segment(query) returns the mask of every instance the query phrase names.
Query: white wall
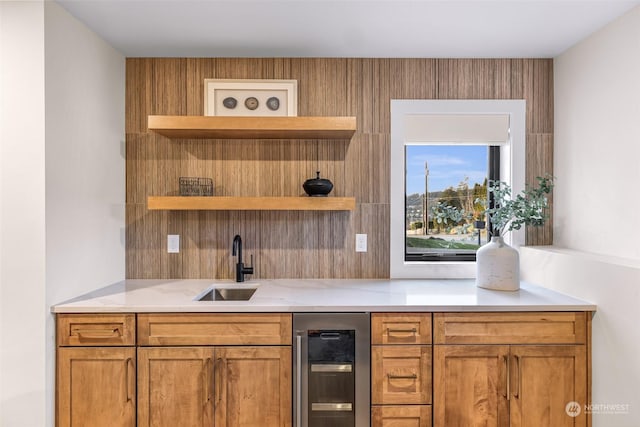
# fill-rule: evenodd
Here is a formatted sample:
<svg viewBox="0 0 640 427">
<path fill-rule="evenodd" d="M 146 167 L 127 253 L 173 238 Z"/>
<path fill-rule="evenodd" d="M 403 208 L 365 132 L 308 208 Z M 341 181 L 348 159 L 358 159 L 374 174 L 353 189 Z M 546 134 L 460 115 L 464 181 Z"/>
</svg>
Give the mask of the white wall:
<svg viewBox="0 0 640 427">
<path fill-rule="evenodd" d="M 0 426 L 41 426 L 45 424 L 45 321 L 46 317 L 45 290 L 45 139 L 44 118 L 45 114 L 44 41 L 44 5 L 38 2 L 0 2 L 0 197 Z"/>
<path fill-rule="evenodd" d="M 125 58 L 54 2 L 45 2 L 46 113 L 46 148 L 47 304 L 54 304 L 124 278 L 125 174 L 124 141 L 124 126 Z"/>
<path fill-rule="evenodd" d="M 46 162 L 46 307 L 125 278 L 125 161 L 124 156 L 125 58 L 54 2 L 45 2 Z M 47 324 L 47 387 L 48 417 L 51 421 L 54 391 L 54 318 L 49 313 Z"/>
<path fill-rule="evenodd" d="M 640 330 L 637 326 L 637 312 L 640 305 L 640 263 L 556 247 L 521 247 L 521 279 L 596 303 L 597 308 L 592 325 L 592 402 L 596 404 L 623 405 L 619 413 L 593 413 L 593 427 L 640 427 Z"/>
<path fill-rule="evenodd" d="M 124 121 L 125 59 L 54 2 L 30 1 L 0 2 L 1 137 L 0 142 L 0 343 L 0 425 L 14 427 L 53 426 L 54 349 L 53 318 L 49 311 L 53 304 L 124 278 L 124 202 L 125 198 Z"/>
<path fill-rule="evenodd" d="M 640 300 L 640 191 L 640 8 L 636 8 L 562 54 L 554 60 L 555 105 L 554 175 L 558 176 L 554 193 L 554 247 L 521 248 L 521 275 L 523 279 L 590 301 L 598 306 L 593 320 L 593 404 L 628 405 L 628 411 L 621 413 L 596 413 L 593 417 L 593 427 L 640 427 L 640 332 L 636 326 Z"/>
<path fill-rule="evenodd" d="M 629 258 L 640 259 L 640 226 L 638 214 L 640 210 L 640 97 L 640 6 L 561 55 L 554 60 L 555 132 L 554 156 L 557 185 L 554 191 L 554 244 L 584 251 Z"/>
</svg>

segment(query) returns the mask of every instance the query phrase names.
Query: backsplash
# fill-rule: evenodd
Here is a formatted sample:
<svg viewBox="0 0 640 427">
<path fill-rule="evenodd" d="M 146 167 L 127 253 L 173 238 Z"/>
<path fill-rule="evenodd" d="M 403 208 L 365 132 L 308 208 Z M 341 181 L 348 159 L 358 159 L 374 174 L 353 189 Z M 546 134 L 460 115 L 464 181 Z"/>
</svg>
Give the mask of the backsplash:
<svg viewBox="0 0 640 427">
<path fill-rule="evenodd" d="M 230 279 L 234 277 L 234 261 L 230 254 L 234 234 L 242 235 L 245 262 L 254 254 L 255 273 L 249 280 L 264 278 L 389 278 L 389 193 L 390 99 L 527 99 L 527 182 L 533 182 L 536 176 L 553 172 L 553 61 L 548 59 L 342 59 L 279 58 L 259 59 L 161 58 L 131 58 L 127 61 L 126 92 L 127 251 L 126 258 L 126 278 L 195 278 Z M 357 116 L 357 131 L 351 141 L 334 140 L 174 140 L 147 131 L 147 115 L 202 115 L 204 107 L 204 78 L 298 79 L 298 116 Z M 349 212 L 287 211 L 149 211 L 146 207 L 147 196 L 178 195 L 180 176 L 213 178 L 214 194 L 220 196 L 303 196 L 302 182 L 315 176 L 316 169 L 335 184 L 331 195 L 356 197 L 356 210 Z M 551 244 L 551 222 L 544 227 L 527 231 L 527 244 Z M 167 234 L 180 234 L 180 254 L 167 254 Z M 368 253 L 355 253 L 355 233 L 368 234 Z"/>
</svg>

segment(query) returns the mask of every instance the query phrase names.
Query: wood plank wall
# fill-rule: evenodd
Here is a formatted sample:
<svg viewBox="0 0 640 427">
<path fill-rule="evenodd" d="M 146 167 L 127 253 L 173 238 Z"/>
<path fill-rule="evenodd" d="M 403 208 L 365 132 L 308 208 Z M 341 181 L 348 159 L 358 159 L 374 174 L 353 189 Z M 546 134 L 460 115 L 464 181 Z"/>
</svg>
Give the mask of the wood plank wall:
<svg viewBox="0 0 640 427">
<path fill-rule="evenodd" d="M 527 99 L 527 182 L 534 182 L 536 176 L 553 172 L 553 72 L 551 59 L 335 59 L 289 58 L 252 59 L 130 58 L 126 66 L 126 199 L 127 229 L 126 278 L 205 278 L 228 279 L 233 277 L 232 238 L 237 233 L 243 237 L 245 257 L 254 254 L 256 278 L 389 278 L 389 197 L 390 99 Z M 203 115 L 204 78 L 257 78 L 298 79 L 299 116 L 357 116 L 358 130 L 350 143 L 339 141 L 172 140 L 146 131 L 147 115 Z M 356 196 L 357 208 L 352 212 L 183 212 L 147 211 L 146 196 L 177 194 L 179 176 L 213 177 L 216 195 L 260 196 L 301 195 L 301 183 L 317 171 L 334 181 L 334 196 Z M 527 244 L 550 244 L 552 227 L 549 223 L 545 228 L 527 230 Z M 178 254 L 166 254 L 166 234 L 180 234 L 182 251 Z M 369 252 L 355 253 L 355 233 L 368 233 Z"/>
</svg>

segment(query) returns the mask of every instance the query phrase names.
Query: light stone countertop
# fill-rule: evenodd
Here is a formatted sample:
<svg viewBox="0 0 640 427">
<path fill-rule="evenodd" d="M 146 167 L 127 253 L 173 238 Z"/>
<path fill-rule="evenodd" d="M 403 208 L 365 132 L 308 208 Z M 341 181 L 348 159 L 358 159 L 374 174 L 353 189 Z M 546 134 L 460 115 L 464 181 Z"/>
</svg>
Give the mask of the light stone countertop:
<svg viewBox="0 0 640 427">
<path fill-rule="evenodd" d="M 196 280 L 124 280 L 66 302 L 52 306 L 51 311 L 55 313 L 130 313 L 153 312 L 377 312 L 385 311 L 402 312 L 476 312 L 499 311 L 596 311 L 596 305 L 535 285 L 522 282 L 520 291 L 510 292 L 494 291 L 477 288 L 474 280 L 440 280 L 312 279 L 276 279 L 248 281 L 243 283 L 200 279 Z M 221 288 L 242 287 L 258 287 L 250 301 L 195 301 L 212 286 Z"/>
</svg>

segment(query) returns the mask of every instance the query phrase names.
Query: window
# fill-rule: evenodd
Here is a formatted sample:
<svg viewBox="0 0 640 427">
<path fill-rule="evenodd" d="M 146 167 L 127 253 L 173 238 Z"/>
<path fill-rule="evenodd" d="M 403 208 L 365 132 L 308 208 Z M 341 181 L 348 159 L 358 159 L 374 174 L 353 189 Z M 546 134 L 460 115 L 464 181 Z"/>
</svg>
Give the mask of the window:
<svg viewBox="0 0 640 427">
<path fill-rule="evenodd" d="M 392 100 L 391 107 L 391 224 L 390 236 L 391 278 L 471 278 L 475 276 L 475 250 L 487 240 L 486 228 L 482 229 L 482 203 L 476 203 L 477 198 L 486 200 L 486 181 L 499 179 L 508 182 L 516 193 L 524 187 L 524 166 L 525 100 Z M 509 233 L 508 242 L 516 246 L 524 242 L 523 233 Z"/>
<path fill-rule="evenodd" d="M 405 146 L 405 261 L 475 261 L 476 250 L 487 241 L 488 237 L 484 210 L 489 204 L 487 197 L 487 185 L 489 180 L 499 180 L 499 147 L 480 142 L 474 145 L 466 144 L 440 144 L 413 144 Z"/>
</svg>

